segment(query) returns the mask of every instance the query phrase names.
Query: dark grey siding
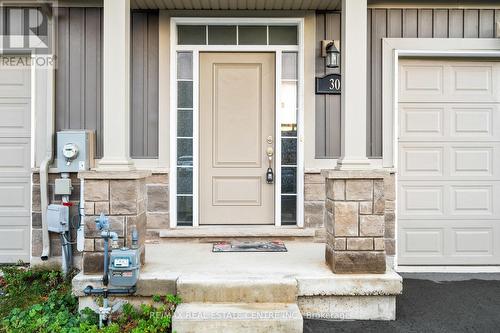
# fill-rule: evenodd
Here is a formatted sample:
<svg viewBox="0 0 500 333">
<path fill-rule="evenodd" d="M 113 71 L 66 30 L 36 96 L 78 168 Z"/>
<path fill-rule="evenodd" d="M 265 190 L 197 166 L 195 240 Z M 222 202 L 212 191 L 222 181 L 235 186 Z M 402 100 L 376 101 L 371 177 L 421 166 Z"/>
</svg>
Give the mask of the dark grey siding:
<svg viewBox="0 0 500 333">
<path fill-rule="evenodd" d="M 316 158 L 328 158 L 335 157 L 340 155 L 341 126 L 340 109 L 340 95 L 316 95 L 315 100 L 316 105 L 315 124 L 316 131 L 315 144 L 315 152 Z M 316 17 L 316 76 L 322 76 L 333 73 L 340 73 L 340 69 L 330 69 L 325 67 L 325 62 L 320 53 L 320 41 L 326 39 L 340 39 L 341 17 L 340 13 L 318 13 Z"/>
<path fill-rule="evenodd" d="M 96 131 L 96 157 L 102 157 L 102 68 L 101 64 L 102 54 L 102 40 L 101 35 L 102 19 L 101 8 L 59 8 L 58 31 L 58 63 L 56 73 L 56 129 L 90 129 Z"/>
<path fill-rule="evenodd" d="M 483 9 L 368 9 L 368 71 L 367 126 L 367 154 L 371 157 L 382 157 L 382 38 L 493 38 L 495 33 L 495 23 L 500 17 L 500 10 Z M 335 97 L 316 96 L 316 158 L 334 158 L 339 155 L 341 143 L 340 130 L 340 99 L 336 100 Z M 325 75 L 324 61 L 319 56 L 319 40 L 324 39 L 329 39 L 340 36 L 340 13 L 317 13 L 316 75 Z"/>
<path fill-rule="evenodd" d="M 464 10 L 460 9 L 370 9 L 368 13 L 369 20 L 368 37 L 368 66 L 370 86 L 368 93 L 367 118 L 369 122 L 367 136 L 367 152 L 370 157 L 382 157 L 382 43 L 382 38 L 388 37 L 397 38 L 494 38 L 495 18 L 500 18 L 500 10 L 484 9 L 468 9 Z"/>
<path fill-rule="evenodd" d="M 132 12 L 132 24 L 131 45 L 132 58 L 131 83 L 131 156 L 135 158 L 158 158 L 158 116 L 159 112 L 158 105 L 158 84 L 158 72 L 159 58 L 158 51 L 159 47 L 158 22 L 158 12 Z"/>
<path fill-rule="evenodd" d="M 58 66 L 56 72 L 56 129 L 91 129 L 96 131 L 96 158 L 102 158 L 102 8 L 60 8 L 58 24 Z M 137 158 L 153 158 L 158 156 L 158 11 L 132 12 L 131 57 L 131 156 Z"/>
</svg>

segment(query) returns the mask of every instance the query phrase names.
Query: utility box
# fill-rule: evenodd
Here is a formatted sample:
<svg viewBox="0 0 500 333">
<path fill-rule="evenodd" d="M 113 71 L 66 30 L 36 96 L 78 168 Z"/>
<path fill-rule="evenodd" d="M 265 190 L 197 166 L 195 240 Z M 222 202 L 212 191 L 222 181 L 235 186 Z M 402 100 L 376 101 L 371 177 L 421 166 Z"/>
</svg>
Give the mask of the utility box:
<svg viewBox="0 0 500 333">
<path fill-rule="evenodd" d="M 59 179 L 55 179 L 55 183 L 54 194 L 59 195 L 71 195 L 72 188 L 71 179 L 69 178 L 57 178 Z"/>
<path fill-rule="evenodd" d="M 63 233 L 69 230 L 69 207 L 67 206 L 55 204 L 49 204 L 47 210 L 47 217 L 48 231 L 58 233 Z"/>
<path fill-rule="evenodd" d="M 131 287 L 136 284 L 139 276 L 141 249 L 129 249 L 131 248 L 113 249 L 110 255 L 109 272 L 109 281 L 111 285 L 119 287 Z"/>
<path fill-rule="evenodd" d="M 86 130 L 65 130 L 57 132 L 57 167 L 59 172 L 76 172 L 89 170 L 94 167 L 94 145 L 95 138 L 94 131 Z"/>
</svg>

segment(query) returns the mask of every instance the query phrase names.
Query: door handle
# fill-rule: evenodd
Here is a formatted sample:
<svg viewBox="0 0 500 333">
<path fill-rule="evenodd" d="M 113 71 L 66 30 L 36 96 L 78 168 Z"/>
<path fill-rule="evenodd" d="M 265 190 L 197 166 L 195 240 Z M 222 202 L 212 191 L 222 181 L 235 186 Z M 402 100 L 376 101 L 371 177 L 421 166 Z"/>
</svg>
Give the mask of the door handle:
<svg viewBox="0 0 500 333">
<path fill-rule="evenodd" d="M 269 163 L 268 168 L 266 172 L 266 183 L 271 184 L 275 183 L 274 182 L 274 175 L 272 167 L 272 161 L 273 159 L 274 151 L 272 147 L 268 147 L 266 151 L 266 153 L 268 157 L 268 161 Z"/>
</svg>

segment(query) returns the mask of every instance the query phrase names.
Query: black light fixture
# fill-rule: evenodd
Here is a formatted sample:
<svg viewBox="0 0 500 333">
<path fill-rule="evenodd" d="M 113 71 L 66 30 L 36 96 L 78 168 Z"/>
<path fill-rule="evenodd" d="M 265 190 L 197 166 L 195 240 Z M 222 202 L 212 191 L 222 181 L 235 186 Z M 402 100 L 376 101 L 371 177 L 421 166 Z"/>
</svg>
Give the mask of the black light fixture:
<svg viewBox="0 0 500 333">
<path fill-rule="evenodd" d="M 340 46 L 340 42 L 337 40 L 322 40 L 321 43 L 321 54 L 323 58 L 326 58 L 326 67 L 329 68 L 338 68 L 340 65 L 340 52 L 339 50 Z"/>
</svg>

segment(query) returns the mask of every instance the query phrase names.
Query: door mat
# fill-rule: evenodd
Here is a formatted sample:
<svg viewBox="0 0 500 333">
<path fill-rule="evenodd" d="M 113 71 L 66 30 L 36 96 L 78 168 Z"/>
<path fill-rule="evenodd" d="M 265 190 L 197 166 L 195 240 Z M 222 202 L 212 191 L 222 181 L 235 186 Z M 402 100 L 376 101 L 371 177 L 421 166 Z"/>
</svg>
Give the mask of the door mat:
<svg viewBox="0 0 500 333">
<path fill-rule="evenodd" d="M 214 243 L 213 246 L 212 252 L 287 252 L 287 249 L 283 241 L 277 240 L 273 241 L 236 241 L 226 242 L 228 241 Z"/>
</svg>

